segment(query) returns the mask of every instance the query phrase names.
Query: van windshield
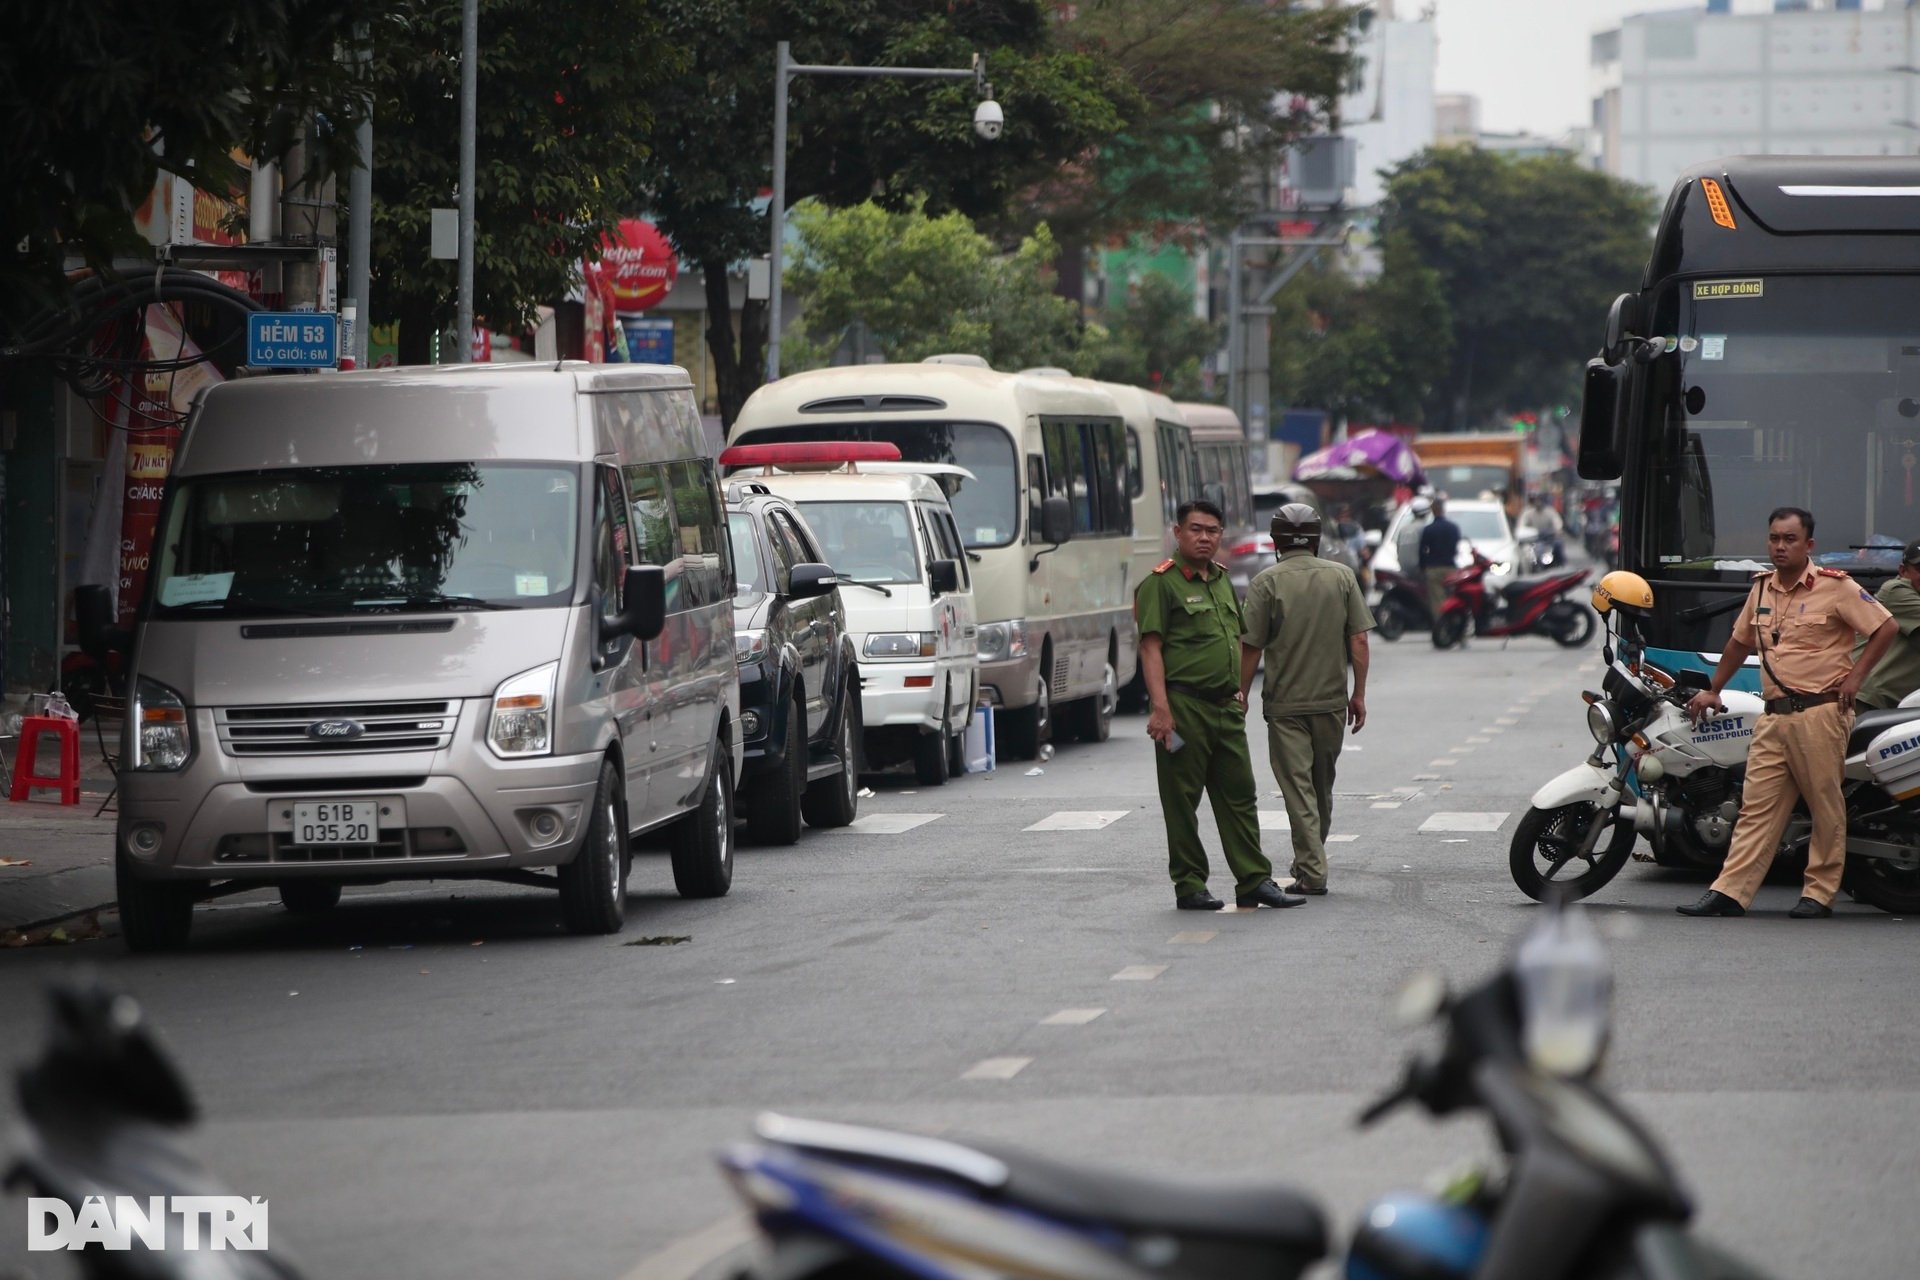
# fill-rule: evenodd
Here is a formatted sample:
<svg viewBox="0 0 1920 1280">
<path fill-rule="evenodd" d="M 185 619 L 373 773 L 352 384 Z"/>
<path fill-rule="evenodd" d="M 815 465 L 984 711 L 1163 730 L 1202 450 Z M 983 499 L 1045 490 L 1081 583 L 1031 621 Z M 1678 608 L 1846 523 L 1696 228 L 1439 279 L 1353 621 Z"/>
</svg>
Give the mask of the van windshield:
<svg viewBox="0 0 1920 1280">
<path fill-rule="evenodd" d="M 450 462 L 282 470 L 193 478 L 178 484 L 160 543 L 152 598 L 156 617 L 254 616 L 554 606 L 568 602 L 573 591 L 578 533 L 580 472 L 567 466 Z"/>
<path fill-rule="evenodd" d="M 919 581 L 919 569 L 906 504 L 895 502 L 814 501 L 799 504 L 828 561 L 840 576 L 867 583 L 906 583 Z"/>
</svg>

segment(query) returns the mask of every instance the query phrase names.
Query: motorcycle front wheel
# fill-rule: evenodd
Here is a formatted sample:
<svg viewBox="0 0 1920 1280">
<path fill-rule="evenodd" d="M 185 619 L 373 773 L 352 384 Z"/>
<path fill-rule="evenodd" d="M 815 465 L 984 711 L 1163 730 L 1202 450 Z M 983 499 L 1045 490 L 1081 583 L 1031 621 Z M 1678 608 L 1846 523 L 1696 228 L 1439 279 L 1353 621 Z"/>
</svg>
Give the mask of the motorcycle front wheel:
<svg viewBox="0 0 1920 1280">
<path fill-rule="evenodd" d="M 1920 872 L 1903 870 L 1889 865 L 1881 859 L 1850 860 L 1847 876 L 1847 886 L 1854 899 L 1892 914 L 1904 915 L 1920 912 Z"/>
<path fill-rule="evenodd" d="M 1447 649 L 1465 640 L 1468 628 L 1468 617 L 1464 608 L 1442 613 L 1434 622 L 1431 633 L 1432 644 L 1439 649 Z"/>
<path fill-rule="evenodd" d="M 1607 816 L 1598 805 L 1580 803 L 1549 809 L 1530 808 L 1517 826 L 1510 850 L 1510 871 L 1517 886 L 1534 901 L 1544 901 L 1550 891 L 1567 895 L 1570 900 L 1585 898 L 1600 889 L 1618 874 L 1630 855 L 1637 834 L 1632 825 Z M 1611 835 L 1602 835 L 1605 845 L 1583 858 L 1576 853 L 1594 821 L 1607 820 L 1613 828 Z"/>
<path fill-rule="evenodd" d="M 1585 646 L 1595 633 L 1597 624 L 1593 611 L 1571 601 L 1561 600 L 1549 606 L 1542 615 L 1539 624 L 1541 630 L 1563 647 L 1576 648 Z"/>
</svg>

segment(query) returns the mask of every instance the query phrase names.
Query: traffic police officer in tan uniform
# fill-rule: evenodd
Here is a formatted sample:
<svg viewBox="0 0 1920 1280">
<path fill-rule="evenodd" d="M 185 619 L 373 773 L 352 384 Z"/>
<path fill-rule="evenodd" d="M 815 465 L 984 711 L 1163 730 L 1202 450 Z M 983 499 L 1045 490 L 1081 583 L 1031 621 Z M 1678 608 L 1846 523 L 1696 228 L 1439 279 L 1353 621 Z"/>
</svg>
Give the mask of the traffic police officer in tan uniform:
<svg viewBox="0 0 1920 1280">
<path fill-rule="evenodd" d="M 1846 822 L 1841 777 L 1858 692 L 1899 629 L 1888 611 L 1845 572 L 1810 566 L 1815 518 L 1802 508 L 1780 507 L 1769 515 L 1768 545 L 1774 571 L 1757 575 L 1708 688 L 1691 698 L 1687 711 L 1697 721 L 1710 710 L 1726 710 L 1719 694 L 1751 653 L 1761 654 L 1765 709 L 1749 749 L 1742 803 L 1725 864 L 1718 878 L 1700 900 L 1676 909 L 1688 916 L 1742 916 L 1771 864 L 1796 801 L 1804 796 L 1813 820 L 1803 895 L 1787 915 L 1795 919 L 1826 918 L 1840 885 L 1845 856 Z M 1857 660 L 1852 658 L 1856 633 L 1869 637 Z"/>
<path fill-rule="evenodd" d="M 1149 698 L 1148 736 L 1158 745 L 1155 758 L 1177 907 L 1183 910 L 1220 910 L 1225 904 L 1207 890 L 1208 864 L 1195 815 L 1203 790 L 1209 797 L 1241 908 L 1297 906 L 1305 899 L 1283 894 L 1271 878 L 1271 865 L 1260 848 L 1256 789 L 1245 734 L 1246 700 L 1238 685 L 1242 615 L 1225 567 L 1211 559 L 1225 528 L 1223 513 L 1212 503 L 1194 500 L 1179 506 L 1174 530 L 1178 555 L 1156 567 L 1136 588 L 1135 607 L 1142 672 Z"/>
<path fill-rule="evenodd" d="M 1271 534 L 1280 559 L 1253 578 L 1244 607 L 1240 683 L 1243 696 L 1250 690 L 1255 669 L 1264 657 L 1263 713 L 1268 725 L 1270 764 L 1285 800 L 1293 846 L 1292 892 L 1316 896 L 1326 894 L 1327 866 L 1324 844 L 1331 825 L 1336 764 L 1347 727 L 1357 733 L 1366 721 L 1365 690 L 1369 660 L 1367 634 L 1375 624 L 1352 570 L 1317 556 L 1321 535 L 1320 515 L 1307 503 L 1288 503 L 1272 517 Z M 1354 679 L 1349 693 L 1349 666 Z"/>
</svg>

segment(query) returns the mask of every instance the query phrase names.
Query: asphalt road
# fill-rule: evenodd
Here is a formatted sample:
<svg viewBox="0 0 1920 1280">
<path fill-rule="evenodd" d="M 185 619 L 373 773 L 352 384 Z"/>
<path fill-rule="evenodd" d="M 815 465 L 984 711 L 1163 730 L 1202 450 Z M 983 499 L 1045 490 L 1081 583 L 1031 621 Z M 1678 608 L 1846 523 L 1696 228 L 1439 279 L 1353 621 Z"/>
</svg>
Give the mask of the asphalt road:
<svg viewBox="0 0 1920 1280">
<path fill-rule="evenodd" d="M 1064 1156 L 1163 1170 L 1277 1176 L 1314 1191 L 1344 1226 L 1371 1197 L 1487 1153 L 1482 1129 L 1404 1114 L 1362 1135 L 1351 1122 L 1417 1038 L 1388 1019 L 1387 996 L 1418 967 L 1472 979 L 1494 963 L 1535 912 L 1509 881 L 1505 846 L 1533 788 L 1589 750 L 1577 690 L 1596 681 L 1597 647 L 1571 654 L 1535 639 L 1439 655 L 1418 634 L 1376 649 L 1371 722 L 1342 759 L 1330 895 L 1290 912 L 1174 913 L 1143 719 L 1119 719 L 1109 744 L 1066 746 L 1033 777 L 1020 765 L 927 790 L 902 777 L 873 777 L 863 818 L 940 815 L 904 831 L 811 832 L 792 850 L 741 849 L 731 896 L 711 903 L 678 901 L 662 856 L 638 859 L 627 931 L 611 939 L 565 937 L 555 902 L 527 889 L 439 885 L 365 890 L 321 922 L 294 921 L 260 895 L 203 908 L 189 954 L 131 959 L 116 940 L 0 953 L 0 1065 L 19 1062 L 38 1039 L 41 980 L 82 960 L 138 995 L 200 1089 L 208 1118 L 194 1145 L 239 1192 L 271 1198 L 273 1241 L 314 1277 L 665 1277 L 723 1244 L 734 1207 L 710 1156 L 763 1109 L 991 1135 Z M 1619 989 L 1609 1079 L 1664 1139 L 1700 1196 L 1703 1229 L 1783 1275 L 1902 1280 L 1915 1274 L 1914 1186 L 1920 1183 L 1920 925 L 1845 902 L 1829 922 L 1788 922 L 1794 887 L 1769 885 L 1746 920 L 1685 921 L 1671 911 L 1701 885 L 1636 863 L 1592 902 L 1612 946 Z M 0 1274 L 62 1275 L 24 1247 L 24 1204 L 0 1205 Z M 1026 1060 L 1010 1078 L 964 1078 L 988 1059 Z M 1069 1008 L 1104 1012 L 1080 1024 L 1042 1023 Z M 1148 980 L 1115 980 L 1128 966 L 1165 967 Z M 1266 834 L 1284 871 L 1284 832 Z M 1028 831 L 1053 821 L 1099 829 Z M 1262 808 L 1283 810 L 1264 777 Z"/>
</svg>

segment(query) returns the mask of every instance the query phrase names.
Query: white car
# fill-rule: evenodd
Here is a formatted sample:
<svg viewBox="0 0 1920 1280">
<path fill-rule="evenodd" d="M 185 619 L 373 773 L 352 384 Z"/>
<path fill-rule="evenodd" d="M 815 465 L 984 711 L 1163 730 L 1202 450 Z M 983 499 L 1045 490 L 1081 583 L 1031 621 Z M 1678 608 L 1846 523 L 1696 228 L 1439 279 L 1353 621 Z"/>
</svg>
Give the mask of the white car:
<svg viewBox="0 0 1920 1280">
<path fill-rule="evenodd" d="M 1462 536 L 1455 563 L 1462 568 L 1472 564 L 1472 552 L 1477 549 L 1494 563 L 1488 580 L 1509 581 L 1524 565 L 1519 544 L 1502 505 L 1495 500 L 1448 500 L 1445 505 L 1447 517 L 1460 527 Z M 1400 572 L 1403 535 L 1408 547 L 1417 546 L 1416 530 L 1428 523 L 1428 517 L 1415 517 L 1411 504 L 1404 505 L 1395 513 L 1372 560 L 1374 571 Z M 1408 566 L 1409 571 L 1417 568 L 1417 563 Z"/>
<path fill-rule="evenodd" d="M 786 446 L 791 453 L 817 452 L 823 461 L 735 471 L 729 482 L 756 481 L 798 506 L 840 582 L 840 595 L 858 660 L 866 761 L 876 769 L 910 760 L 922 785 L 938 785 L 963 768 L 963 738 L 979 699 L 977 624 L 970 564 L 940 479 L 944 473 L 971 480 L 972 474 L 957 466 L 861 461 L 849 466 L 832 462 L 833 443 Z"/>
</svg>

